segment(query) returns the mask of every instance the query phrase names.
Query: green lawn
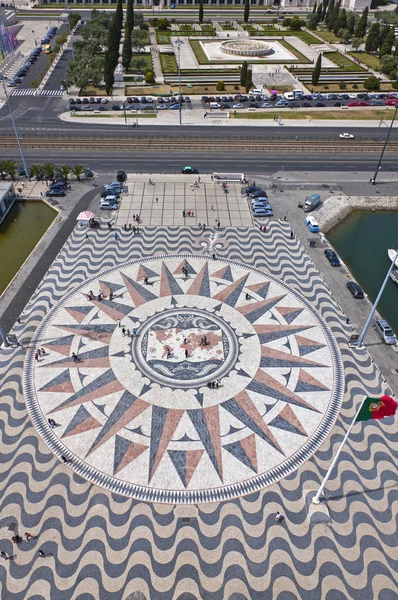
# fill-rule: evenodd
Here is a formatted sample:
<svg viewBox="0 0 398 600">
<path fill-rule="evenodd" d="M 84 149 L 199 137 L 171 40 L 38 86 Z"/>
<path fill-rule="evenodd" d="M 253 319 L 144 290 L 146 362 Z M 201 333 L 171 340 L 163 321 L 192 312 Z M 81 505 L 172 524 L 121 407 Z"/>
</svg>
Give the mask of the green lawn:
<svg viewBox="0 0 398 600">
<path fill-rule="evenodd" d="M 194 27 L 192 25 L 188 24 L 180 24 L 179 27 L 180 31 L 187 31 L 189 32 L 194 31 Z"/>
<path fill-rule="evenodd" d="M 205 25 L 201 25 L 201 29 L 203 32 L 210 33 L 215 32 L 215 30 L 214 26 L 206 24 Z"/>
<path fill-rule="evenodd" d="M 220 25 L 223 30 L 230 31 L 235 31 L 236 29 L 235 27 L 231 25 L 221 24 Z"/>
<path fill-rule="evenodd" d="M 365 64 L 369 67 L 375 70 L 379 70 L 380 62 L 377 56 L 366 52 L 350 52 L 349 54 L 355 58 L 356 58 L 361 62 Z"/>
<path fill-rule="evenodd" d="M 346 56 L 338 52 L 328 52 L 325 56 L 337 65 L 346 72 L 352 72 L 365 71 L 365 69 L 355 63 Z M 322 74 L 324 74 L 324 70 L 322 68 Z"/>
<path fill-rule="evenodd" d="M 177 62 L 174 54 L 171 53 L 169 54 L 160 53 L 160 59 L 163 73 L 177 73 L 178 69 L 177 66 Z"/>
<path fill-rule="evenodd" d="M 265 112 L 237 112 L 235 116 L 231 111 L 231 117 L 238 119 L 273 119 L 280 116 L 284 120 L 300 119 L 305 120 L 379 120 L 385 111 L 381 110 L 366 109 L 356 110 L 318 110 L 312 111 L 290 110 L 284 109 L 277 111 L 273 110 Z M 384 120 L 391 120 L 392 116 L 392 112 L 384 115 Z"/>
<path fill-rule="evenodd" d="M 144 75 L 147 71 L 151 71 L 153 70 L 152 61 L 151 55 L 148 53 L 133 53 L 132 58 L 132 60 L 139 58 L 145 60 L 145 65 L 142 70 L 143 70 Z M 135 71 L 127 70 L 126 74 L 128 74 Z"/>
<path fill-rule="evenodd" d="M 340 38 L 339 38 L 332 32 L 324 30 L 317 30 L 317 35 L 326 41 L 332 43 L 341 41 L 340 40 Z"/>
<path fill-rule="evenodd" d="M 290 34 L 295 36 L 304 42 L 308 44 L 318 44 L 320 43 L 318 39 L 309 33 L 305 31 L 291 31 Z"/>
<path fill-rule="evenodd" d="M 157 30 L 156 32 L 157 42 L 159 44 L 170 44 L 170 41 L 171 31 L 161 31 Z"/>
</svg>

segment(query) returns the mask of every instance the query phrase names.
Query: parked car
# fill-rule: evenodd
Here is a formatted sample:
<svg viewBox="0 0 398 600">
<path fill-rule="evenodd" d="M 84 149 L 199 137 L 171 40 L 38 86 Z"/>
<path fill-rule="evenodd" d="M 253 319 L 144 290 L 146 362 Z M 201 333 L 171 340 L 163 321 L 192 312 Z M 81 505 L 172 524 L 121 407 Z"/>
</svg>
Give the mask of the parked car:
<svg viewBox="0 0 398 600">
<path fill-rule="evenodd" d="M 354 139 L 354 135 L 349 133 L 341 133 L 340 135 L 339 133 L 339 138 L 342 139 Z"/>
<path fill-rule="evenodd" d="M 85 174 L 87 178 L 91 178 L 95 176 L 94 175 L 93 171 L 89 168 L 85 168 Z"/>
<path fill-rule="evenodd" d="M 244 108 L 243 104 L 241 103 L 236 103 L 238 104 L 234 104 L 232 108 L 235 109 L 240 109 Z"/>
<path fill-rule="evenodd" d="M 115 190 L 106 189 L 101 191 L 101 198 L 105 198 L 108 196 L 114 196 L 117 200 L 120 196 L 120 194 L 119 190 L 113 189 Z"/>
<path fill-rule="evenodd" d="M 252 185 L 245 187 L 242 191 L 247 195 L 254 193 L 261 190 L 261 188 L 257 186 L 253 185 Z"/>
<path fill-rule="evenodd" d="M 271 208 L 257 208 L 253 210 L 253 216 L 256 217 L 269 217 L 273 216 L 273 212 Z"/>
<path fill-rule="evenodd" d="M 118 209 L 118 205 L 117 203 L 106 201 L 108 202 L 101 202 L 100 207 L 101 210 L 116 210 Z"/>
<path fill-rule="evenodd" d="M 260 189 L 252 193 L 250 193 L 250 197 L 253 198 L 265 197 L 266 198 L 268 197 L 266 192 L 265 191 Z"/>
<path fill-rule="evenodd" d="M 58 188 L 56 189 L 51 189 L 47 191 L 45 195 L 48 197 L 64 197 L 66 194 L 65 190 L 62 188 Z"/>
<path fill-rule="evenodd" d="M 120 169 L 117 173 L 116 177 L 117 181 L 123 183 L 126 181 L 127 177 L 127 175 L 125 171 L 121 170 Z"/>
<path fill-rule="evenodd" d="M 304 205 L 304 212 L 310 212 L 320 205 L 321 203 L 321 198 L 319 194 L 312 194 L 311 196 L 307 197 L 306 197 Z"/>
<path fill-rule="evenodd" d="M 358 107 L 359 105 L 358 101 L 349 101 L 347 104 L 348 107 Z"/>
<path fill-rule="evenodd" d="M 324 253 L 331 266 L 336 267 L 342 266 L 341 265 L 341 264 L 336 253 L 332 250 L 330 249 L 326 249 L 325 248 Z"/>
<path fill-rule="evenodd" d="M 381 338 L 386 344 L 390 345 L 394 345 L 397 343 L 397 339 L 387 321 L 383 320 L 384 319 L 376 320 L 374 327 Z"/>
<path fill-rule="evenodd" d="M 355 298 L 362 299 L 364 298 L 364 294 L 361 288 L 356 282 L 350 281 L 346 283 L 347 290 L 348 289 L 353 296 Z"/>
<path fill-rule="evenodd" d="M 326 107 L 326 105 L 322 102 L 317 102 L 315 105 L 315 107 Z"/>
</svg>

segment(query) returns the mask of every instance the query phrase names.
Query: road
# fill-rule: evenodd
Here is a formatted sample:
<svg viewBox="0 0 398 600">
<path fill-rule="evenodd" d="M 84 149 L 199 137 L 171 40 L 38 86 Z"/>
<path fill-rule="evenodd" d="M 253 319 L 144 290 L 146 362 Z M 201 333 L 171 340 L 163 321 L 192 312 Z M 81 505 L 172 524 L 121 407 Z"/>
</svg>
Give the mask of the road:
<svg viewBox="0 0 398 600">
<path fill-rule="evenodd" d="M 44 89 L 49 90 L 58 90 L 61 88 L 61 84 L 65 77 L 68 63 L 72 58 L 72 53 L 71 49 L 66 49 L 63 53 L 54 69 L 46 83 Z"/>
<path fill-rule="evenodd" d="M 373 173 L 377 163 L 378 155 L 345 155 L 340 156 L 335 154 L 310 155 L 286 154 L 260 154 L 241 156 L 235 153 L 223 156 L 192 152 L 188 157 L 186 153 L 165 154 L 153 153 L 136 153 L 97 151 L 95 155 L 90 151 L 81 151 L 65 152 L 61 148 L 59 152 L 52 152 L 51 157 L 43 156 L 43 152 L 39 150 L 27 150 L 25 154 L 28 165 L 46 162 L 48 159 L 57 164 L 80 164 L 92 168 L 95 172 L 113 173 L 120 168 L 130 172 L 145 173 L 175 173 L 180 171 L 182 167 L 190 163 L 202 172 L 224 171 L 229 172 L 244 172 L 257 177 L 263 174 L 271 174 L 284 168 L 285 171 L 323 171 L 332 173 L 336 171 L 352 172 L 356 171 Z M 386 154 L 383 163 L 383 171 L 393 172 L 397 171 L 397 155 Z M 20 162 L 20 157 L 18 153 L 9 151 L 6 156 Z"/>
</svg>

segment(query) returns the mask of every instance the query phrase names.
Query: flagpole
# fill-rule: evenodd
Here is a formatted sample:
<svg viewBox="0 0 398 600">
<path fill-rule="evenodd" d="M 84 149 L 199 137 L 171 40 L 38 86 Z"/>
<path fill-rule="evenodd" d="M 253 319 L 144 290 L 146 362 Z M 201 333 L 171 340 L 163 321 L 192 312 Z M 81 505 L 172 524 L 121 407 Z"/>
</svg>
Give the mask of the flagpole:
<svg viewBox="0 0 398 600">
<path fill-rule="evenodd" d="M 312 499 L 312 504 L 318 505 L 320 502 L 320 497 L 327 482 L 336 464 L 344 445 L 345 444 L 353 426 L 356 422 L 356 420 L 363 405 L 366 397 L 364 397 L 350 425 L 336 454 L 324 478 L 316 495 Z"/>
</svg>

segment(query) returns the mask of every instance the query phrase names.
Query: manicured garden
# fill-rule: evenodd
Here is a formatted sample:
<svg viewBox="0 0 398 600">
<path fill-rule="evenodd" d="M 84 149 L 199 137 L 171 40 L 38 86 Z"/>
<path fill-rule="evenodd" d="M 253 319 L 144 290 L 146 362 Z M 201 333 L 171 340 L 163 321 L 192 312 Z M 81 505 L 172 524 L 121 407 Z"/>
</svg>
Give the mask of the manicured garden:
<svg viewBox="0 0 398 600">
<path fill-rule="evenodd" d="M 380 66 L 380 62 L 378 56 L 374 54 L 370 54 L 366 52 L 350 52 L 349 55 L 355 58 L 372 69 L 377 70 L 378 70 Z"/>
</svg>

